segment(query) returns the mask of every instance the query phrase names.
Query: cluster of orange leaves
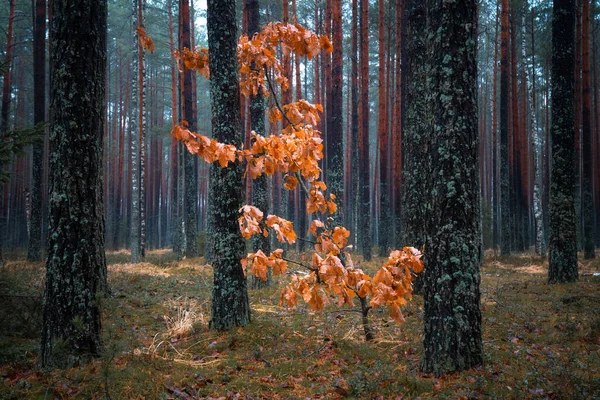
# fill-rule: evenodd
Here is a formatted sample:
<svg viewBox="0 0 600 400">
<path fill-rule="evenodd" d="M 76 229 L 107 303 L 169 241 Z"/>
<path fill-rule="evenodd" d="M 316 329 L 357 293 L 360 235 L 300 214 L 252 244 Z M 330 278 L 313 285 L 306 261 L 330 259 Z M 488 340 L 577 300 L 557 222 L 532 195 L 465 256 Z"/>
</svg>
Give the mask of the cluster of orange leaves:
<svg viewBox="0 0 600 400">
<path fill-rule="evenodd" d="M 307 233 L 315 237 L 312 265 L 303 265 L 309 272 L 304 276 L 293 274 L 291 283 L 281 292 L 281 303 L 293 307 L 301 297 L 313 309 L 320 310 L 334 297 L 339 305 L 353 305 L 353 298 L 369 299 L 369 307 L 389 306 L 392 319 L 401 322 L 403 318 L 400 309 L 412 296 L 413 273 L 419 273 L 423 267 L 420 252 L 412 247 L 392 251 L 386 263 L 371 277 L 353 264 L 347 245 L 350 232 L 342 226 L 330 227 L 328 215 L 336 213 L 335 195 L 326 196 L 327 187 L 320 179 L 319 161 L 323 158 L 323 146 L 320 132 L 315 128 L 320 120 L 321 105 L 302 100 L 268 110 L 269 119 L 272 124 L 285 118 L 289 124 L 279 134 L 265 137 L 253 132 L 249 149 L 239 149 L 229 144 L 224 144 L 189 130 L 185 121 L 173 127 L 172 135 L 184 143 L 189 151 L 210 163 L 218 161 L 221 167 L 225 167 L 231 162 L 245 162 L 247 174 L 253 179 L 263 174 L 271 175 L 278 171 L 283 174 L 285 188 L 292 191 L 300 185 L 307 195 L 306 213 L 318 213 L 326 223 L 319 218 L 313 219 Z M 326 36 L 319 36 L 298 25 L 271 23 L 251 39 L 243 35 L 238 42 L 238 58 L 240 66 L 240 84 L 243 95 L 257 94 L 260 89 L 267 96 L 270 88 L 265 84 L 266 73 L 271 72 L 277 84 L 284 88 L 289 86 L 277 57 L 277 46 L 281 45 L 282 51 L 312 58 L 322 49 L 330 52 L 333 47 Z M 298 239 L 291 222 L 274 215 L 268 215 L 265 220 L 263 211 L 251 205 L 245 205 L 240 209 L 239 226 L 243 237 L 248 239 L 255 235 L 268 236 L 270 228 L 281 243 L 293 244 Z M 276 276 L 288 271 L 288 261 L 284 258 L 282 249 L 277 249 L 267 255 L 261 250 L 249 254 L 242 261 L 244 272 L 249 267 L 254 275 L 263 280 L 267 279 L 269 267 Z M 186 49 L 176 55 L 186 68 L 194 69 L 209 78 L 208 50 L 202 49 L 193 52 Z"/>
<path fill-rule="evenodd" d="M 332 52 L 333 48 L 328 37 L 324 35 L 320 36 L 298 24 L 287 24 L 276 22 L 269 24 L 251 38 L 244 34 L 239 38 L 237 50 L 240 69 L 240 89 L 242 94 L 246 96 L 258 94 L 259 90 L 266 96 L 270 95 L 266 73 L 271 70 L 273 80 L 285 90 L 289 87 L 289 83 L 283 72 L 283 68 L 277 57 L 277 46 L 280 46 L 284 54 L 294 53 L 299 56 L 305 56 L 310 60 L 322 50 Z M 186 68 L 196 70 L 208 79 L 210 74 L 209 69 L 208 49 L 199 47 L 193 51 L 186 48 L 182 51 L 175 51 L 176 58 L 184 64 Z"/>
<path fill-rule="evenodd" d="M 139 25 L 136 29 L 136 30 L 138 34 L 138 38 L 140 45 L 151 53 L 154 53 L 155 49 L 155 46 L 153 40 L 150 36 L 148 36 L 144 28 L 140 26 Z"/>
</svg>

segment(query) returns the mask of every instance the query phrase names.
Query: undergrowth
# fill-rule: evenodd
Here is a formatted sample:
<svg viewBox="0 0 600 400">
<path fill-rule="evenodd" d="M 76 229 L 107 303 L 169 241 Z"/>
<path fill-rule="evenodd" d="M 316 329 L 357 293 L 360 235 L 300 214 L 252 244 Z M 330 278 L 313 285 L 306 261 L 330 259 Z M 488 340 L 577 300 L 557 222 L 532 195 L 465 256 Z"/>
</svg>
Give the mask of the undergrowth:
<svg viewBox="0 0 600 400">
<path fill-rule="evenodd" d="M 364 343 L 358 312 L 330 306 L 318 314 L 301 305 L 294 311 L 278 306 L 280 289 L 288 278 L 275 278 L 273 286 L 251 292 L 252 320 L 249 326 L 224 333 L 207 331 L 211 305 L 212 271 L 200 258 L 179 262 L 168 252 L 151 252 L 144 264 L 128 265 L 128 253 L 108 253 L 111 295 L 103 304 L 104 354 L 86 366 L 60 371 L 40 371 L 36 366 L 43 271 L 43 265 L 13 262 L 0 272 L 0 312 L 3 322 L 0 327 L 0 399 L 40 398 L 123 399 L 263 398 L 270 399 L 322 398 L 511 398 L 589 399 L 600 398 L 600 280 L 593 272 L 600 272 L 600 260 L 580 262 L 580 282 L 566 285 L 547 285 L 547 262 L 531 254 L 496 259 L 489 253 L 482 268 L 482 298 L 485 362 L 483 367 L 437 379 L 418 370 L 421 347 L 422 301 L 418 295 L 403 312 L 407 322 L 399 326 L 384 312 L 375 311 L 372 316 L 376 339 L 374 343 Z M 360 265 L 367 270 L 376 269 L 381 259 Z"/>
</svg>

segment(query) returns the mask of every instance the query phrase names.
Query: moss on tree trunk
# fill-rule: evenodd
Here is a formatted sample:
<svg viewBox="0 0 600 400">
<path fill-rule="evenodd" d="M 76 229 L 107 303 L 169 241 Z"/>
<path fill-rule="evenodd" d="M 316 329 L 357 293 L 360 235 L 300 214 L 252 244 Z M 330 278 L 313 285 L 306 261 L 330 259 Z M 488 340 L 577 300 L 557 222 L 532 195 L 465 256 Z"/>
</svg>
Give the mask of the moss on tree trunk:
<svg viewBox="0 0 600 400">
<path fill-rule="evenodd" d="M 105 115 L 105 98 L 107 5 L 105 0 L 53 1 L 53 23 L 51 29 L 52 43 L 50 105 L 50 184 L 47 270 L 43 302 L 44 309 L 40 363 L 42 367 L 66 367 L 77 364 L 88 356 L 101 352 L 101 316 L 97 296 L 106 289 L 106 261 L 104 251 L 104 210 L 102 192 L 102 164 Z"/>
<path fill-rule="evenodd" d="M 480 208 L 477 115 L 477 13 L 475 0 L 461 0 L 453 2 L 436 0 L 427 4 L 429 41 L 427 45 L 429 73 L 428 97 L 430 114 L 431 156 L 431 172 L 436 178 L 427 191 L 427 238 L 424 277 L 424 325 L 422 370 L 437 375 L 458 371 L 481 365 L 483 361 L 482 352 L 480 294 Z"/>
<path fill-rule="evenodd" d="M 210 177 L 211 205 L 210 205 L 212 258 L 214 274 L 211 329 L 226 330 L 236 326 L 246 325 L 250 320 L 250 310 L 246 280 L 240 262 L 245 250 L 245 242 L 241 235 L 237 221 L 238 211 L 243 204 L 244 194 L 243 167 L 237 162 L 226 168 L 211 164 Z M 243 142 L 240 114 L 240 100 L 237 55 L 237 30 L 234 0 L 209 0 L 207 20 L 209 52 L 211 63 L 211 101 L 213 137 L 220 142 L 238 146 Z"/>
</svg>

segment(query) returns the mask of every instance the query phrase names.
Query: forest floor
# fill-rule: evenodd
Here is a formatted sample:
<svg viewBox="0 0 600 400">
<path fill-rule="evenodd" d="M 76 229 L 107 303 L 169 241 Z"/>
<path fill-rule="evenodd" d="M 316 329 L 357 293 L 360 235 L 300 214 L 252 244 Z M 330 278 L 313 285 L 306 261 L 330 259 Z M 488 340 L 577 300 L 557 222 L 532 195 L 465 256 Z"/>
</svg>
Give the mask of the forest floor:
<svg viewBox="0 0 600 400">
<path fill-rule="evenodd" d="M 422 298 L 418 295 L 404 311 L 406 322 L 400 325 L 393 322 L 385 310 L 371 313 L 377 340 L 366 344 L 359 322 L 359 314 L 342 311 L 331 305 L 321 312 L 314 312 L 301 305 L 293 312 L 279 306 L 279 293 L 287 278 L 275 279 L 273 287 L 250 291 L 252 321 L 248 326 L 223 333 L 208 331 L 211 305 L 212 271 L 201 258 L 175 262 L 171 253 L 158 250 L 147 255 L 147 263 L 129 265 L 127 253 L 108 253 L 111 294 L 103 303 L 104 355 L 86 365 L 66 370 L 47 372 L 36 368 L 39 338 L 43 265 L 11 260 L 0 274 L 0 399 L 178 399 L 211 398 L 252 399 L 383 398 L 600 399 L 600 275 L 600 260 L 580 262 L 580 281 L 574 284 L 547 285 L 547 262 L 531 254 L 496 259 L 489 253 L 482 269 L 482 292 L 484 367 L 437 378 L 419 372 L 422 324 Z M 364 269 L 375 270 L 381 258 L 361 265 Z"/>
</svg>

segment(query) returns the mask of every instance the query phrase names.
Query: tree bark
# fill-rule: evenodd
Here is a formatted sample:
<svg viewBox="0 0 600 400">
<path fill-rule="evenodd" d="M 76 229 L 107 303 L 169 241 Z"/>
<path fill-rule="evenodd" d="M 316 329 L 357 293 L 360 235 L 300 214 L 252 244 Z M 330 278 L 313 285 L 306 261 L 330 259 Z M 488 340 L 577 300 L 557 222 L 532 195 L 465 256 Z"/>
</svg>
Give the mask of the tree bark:
<svg viewBox="0 0 600 400">
<path fill-rule="evenodd" d="M 391 205 L 389 193 L 388 178 L 388 157 L 389 141 L 387 105 L 387 89 L 386 75 L 385 28 L 385 9 L 386 1 L 379 0 L 378 21 L 378 47 L 379 61 L 378 72 L 379 82 L 378 104 L 379 108 L 378 117 L 379 157 L 380 168 L 379 173 L 380 209 L 379 231 L 378 234 L 379 256 L 386 256 L 389 252 L 391 245 L 390 241 L 392 234 Z"/>
<path fill-rule="evenodd" d="M 500 243 L 500 251 L 501 255 L 506 255 L 510 254 L 511 248 L 511 239 L 510 222 L 511 218 L 510 209 L 509 155 L 509 121 L 508 117 L 509 97 L 509 51 L 508 47 L 509 39 L 509 0 L 502 0 L 501 7 L 501 35 L 500 64 L 501 66 L 500 89 L 500 178 L 499 182 L 500 188 L 500 210 L 499 227 L 501 240 Z"/>
<path fill-rule="evenodd" d="M 576 170 L 576 163 L 574 132 L 574 74 L 574 44 L 575 4 L 570 0 L 555 0 L 553 4 L 552 27 L 552 39 L 551 122 L 552 161 L 551 167 L 550 202 L 549 278 L 549 283 L 560 283 L 573 282 L 578 280 L 576 220 L 574 197 Z"/>
<path fill-rule="evenodd" d="M 36 0 L 35 8 L 34 51 L 34 125 L 45 121 L 45 81 L 46 65 L 45 48 L 46 20 L 46 4 L 45 0 Z M 41 247 L 42 213 L 42 187 L 43 165 L 43 142 L 33 146 L 33 154 L 31 196 L 31 216 L 29 234 L 28 261 L 34 262 L 41 261 L 42 257 Z"/>
<path fill-rule="evenodd" d="M 242 165 L 237 161 L 225 168 L 212 164 L 211 169 L 210 186 L 212 197 L 211 211 L 214 279 L 211 328 L 217 330 L 226 330 L 249 323 L 250 319 L 250 309 L 246 281 L 240 262 L 246 248 L 237 223 L 238 212 L 244 200 L 243 191 L 244 186 Z M 243 141 L 240 116 L 237 51 L 237 26 L 234 0 L 209 0 L 207 20 L 209 52 L 211 63 L 211 100 L 213 137 L 220 142 L 240 146 Z"/>
<path fill-rule="evenodd" d="M 90 0 L 68 1 L 53 0 L 53 9 L 51 66 L 52 72 L 50 106 L 50 187 L 49 232 L 46 280 L 43 301 L 43 321 L 40 362 L 42 367 L 69 367 L 101 352 L 101 318 L 97 295 L 107 290 L 106 265 L 104 250 L 104 209 L 102 195 L 102 166 L 105 107 L 107 1 Z"/>
<path fill-rule="evenodd" d="M 265 135 L 265 110 L 264 99 L 260 90 L 256 96 L 250 96 L 250 110 L 251 130 L 260 135 Z M 263 174 L 253 181 L 252 192 L 252 204 L 265 213 L 266 216 L 269 211 L 270 201 L 269 202 L 267 175 Z M 260 17 L 259 0 L 245 0 L 247 16 L 247 33 L 249 38 L 252 38 L 254 34 L 260 32 L 261 28 L 260 23 Z M 252 239 L 252 246 L 254 252 L 261 250 L 267 255 L 271 253 L 270 239 L 261 235 L 255 235 Z M 266 287 L 270 285 L 270 273 L 266 281 L 261 280 L 254 275 L 251 278 L 251 286 L 254 290 Z M 305 210 L 300 210 L 301 214 Z"/>
<path fill-rule="evenodd" d="M 583 237 L 584 259 L 591 259 L 595 257 L 594 238 L 593 193 L 593 184 L 592 155 L 593 147 L 591 119 L 591 91 L 590 56 L 590 0 L 583 0 L 582 45 L 582 92 L 583 96 L 582 103 L 583 107 L 582 120 L 582 157 L 583 164 L 582 187 Z"/>
<path fill-rule="evenodd" d="M 365 261 L 370 261 L 372 256 L 371 223 L 370 196 L 369 129 L 369 56 L 368 35 L 369 13 L 368 0 L 360 0 L 360 30 L 361 34 L 359 39 L 360 45 L 360 86 L 361 94 L 360 98 L 359 133 L 358 140 L 359 158 L 359 193 L 358 216 L 358 230 L 359 246 Z"/>
<path fill-rule="evenodd" d="M 186 238 L 185 255 L 188 258 L 198 257 L 197 236 L 197 219 L 196 215 L 197 183 L 197 176 L 195 166 L 195 156 L 185 150 L 184 155 L 185 181 L 185 197 L 184 201 L 185 213 L 185 234 Z M 193 70 L 187 69 L 184 64 L 182 73 L 181 92 L 182 115 L 188 126 L 191 131 L 196 131 L 196 118 L 193 111 L 193 99 L 192 76 Z M 180 0 L 179 4 L 180 22 L 180 41 L 179 46 L 181 51 L 185 48 L 191 49 L 189 0 Z M 238 102 L 237 109 L 241 108 Z"/>
<path fill-rule="evenodd" d="M 427 243 L 425 256 L 424 317 L 423 355 L 421 361 L 421 371 L 439 375 L 467 369 L 481 365 L 483 361 L 482 351 L 479 266 L 481 261 L 480 246 L 480 198 L 478 177 L 477 86 L 477 9 L 475 0 L 461 0 L 453 2 L 437 0 L 427 3 L 429 40 L 427 45 L 429 74 L 428 99 L 432 128 L 429 133 L 432 141 L 432 175 L 437 177 L 428 190 Z"/>
</svg>

